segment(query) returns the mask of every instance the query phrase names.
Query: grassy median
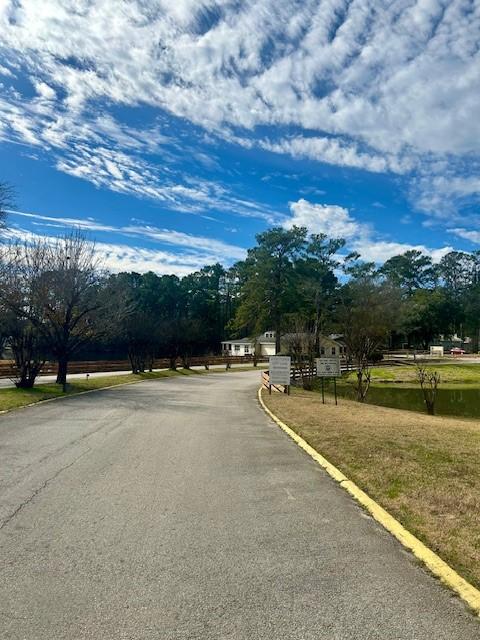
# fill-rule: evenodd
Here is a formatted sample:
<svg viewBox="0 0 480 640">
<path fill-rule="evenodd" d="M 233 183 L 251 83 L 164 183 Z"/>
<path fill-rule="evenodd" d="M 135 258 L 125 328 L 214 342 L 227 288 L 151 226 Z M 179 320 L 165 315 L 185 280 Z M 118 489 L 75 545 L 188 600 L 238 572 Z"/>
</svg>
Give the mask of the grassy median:
<svg viewBox="0 0 480 640">
<path fill-rule="evenodd" d="M 291 396 L 263 393 L 264 400 L 271 410 L 399 520 L 402 524 L 430 547 L 474 585 L 480 588 L 480 422 L 471 420 L 427 415 L 377 406 L 364 405 L 342 398 L 337 408 L 329 396 L 327 405 L 323 405 L 318 393 L 294 389 Z"/>
</svg>

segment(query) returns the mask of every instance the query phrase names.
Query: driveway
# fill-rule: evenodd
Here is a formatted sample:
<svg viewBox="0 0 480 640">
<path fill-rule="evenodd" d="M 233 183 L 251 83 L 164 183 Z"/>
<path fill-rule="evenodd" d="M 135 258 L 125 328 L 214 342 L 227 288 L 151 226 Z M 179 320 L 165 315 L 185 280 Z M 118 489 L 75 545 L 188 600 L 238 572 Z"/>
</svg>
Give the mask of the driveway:
<svg viewBox="0 0 480 640">
<path fill-rule="evenodd" d="M 402 547 L 367 515 L 302 451 L 265 416 L 256 403 L 259 371 L 148 381 L 28 408 L 0 416 L 0 638 L 20 640 L 171 640 L 239 639 L 246 640 L 479 640 L 480 624 L 462 603 L 420 567 Z"/>
</svg>

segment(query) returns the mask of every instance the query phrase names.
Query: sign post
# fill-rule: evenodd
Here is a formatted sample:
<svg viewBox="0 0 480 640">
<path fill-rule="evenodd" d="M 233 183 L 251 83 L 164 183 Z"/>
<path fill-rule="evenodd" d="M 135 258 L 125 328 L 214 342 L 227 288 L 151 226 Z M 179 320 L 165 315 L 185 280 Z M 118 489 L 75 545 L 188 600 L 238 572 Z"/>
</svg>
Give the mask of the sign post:
<svg viewBox="0 0 480 640">
<path fill-rule="evenodd" d="M 269 361 L 269 391 L 271 394 L 271 385 L 285 385 L 286 393 L 290 394 L 291 359 L 290 356 L 270 356 Z"/>
<path fill-rule="evenodd" d="M 325 404 L 324 385 L 324 378 L 333 378 L 334 384 L 334 390 L 335 404 L 338 405 L 336 382 L 336 378 L 341 376 L 340 358 L 337 356 L 328 357 L 316 358 L 316 365 L 317 377 L 320 377 L 322 381 L 322 403 Z"/>
</svg>

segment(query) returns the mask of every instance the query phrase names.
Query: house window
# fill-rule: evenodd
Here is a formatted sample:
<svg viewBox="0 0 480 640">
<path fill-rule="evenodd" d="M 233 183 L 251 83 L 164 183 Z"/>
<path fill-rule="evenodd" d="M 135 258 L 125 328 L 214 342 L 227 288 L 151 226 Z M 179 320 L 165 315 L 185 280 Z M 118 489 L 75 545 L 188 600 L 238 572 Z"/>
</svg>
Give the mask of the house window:
<svg viewBox="0 0 480 640">
<path fill-rule="evenodd" d="M 321 355 L 325 355 L 325 348 L 323 347 L 321 347 Z"/>
<path fill-rule="evenodd" d="M 228 344 L 228 349 L 230 352 L 232 348 L 232 344 Z"/>
<path fill-rule="evenodd" d="M 336 355 L 336 347 L 332 347 L 331 351 L 332 355 L 332 356 Z"/>
<path fill-rule="evenodd" d="M 244 348 L 244 352 L 245 354 L 249 354 L 250 352 L 249 346 L 246 345 Z"/>
<path fill-rule="evenodd" d="M 235 343 L 234 348 L 235 352 L 239 352 L 240 350 L 240 345 L 236 344 Z"/>
</svg>

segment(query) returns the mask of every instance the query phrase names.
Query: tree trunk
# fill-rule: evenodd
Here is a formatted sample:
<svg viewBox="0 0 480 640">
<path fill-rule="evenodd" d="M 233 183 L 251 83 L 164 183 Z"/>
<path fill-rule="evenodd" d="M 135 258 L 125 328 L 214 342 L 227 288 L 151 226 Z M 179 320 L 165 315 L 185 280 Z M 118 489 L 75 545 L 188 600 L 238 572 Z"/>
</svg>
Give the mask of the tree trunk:
<svg viewBox="0 0 480 640">
<path fill-rule="evenodd" d="M 320 357 L 320 304 L 319 295 L 317 291 L 316 298 L 315 320 L 314 329 L 314 353 L 315 357 Z"/>
<path fill-rule="evenodd" d="M 281 337 L 280 326 L 280 322 L 277 320 L 275 324 L 275 354 L 277 355 L 280 353 L 281 349 Z"/>
<path fill-rule="evenodd" d="M 58 356 L 58 366 L 56 383 L 61 384 L 65 387 L 67 381 L 68 363 L 68 356 L 65 354 L 61 354 L 63 355 Z"/>
<path fill-rule="evenodd" d="M 17 388 L 28 389 L 33 388 L 35 380 L 35 378 L 31 377 L 32 378 L 26 377 L 20 377 L 20 379 L 14 383 Z"/>
</svg>

